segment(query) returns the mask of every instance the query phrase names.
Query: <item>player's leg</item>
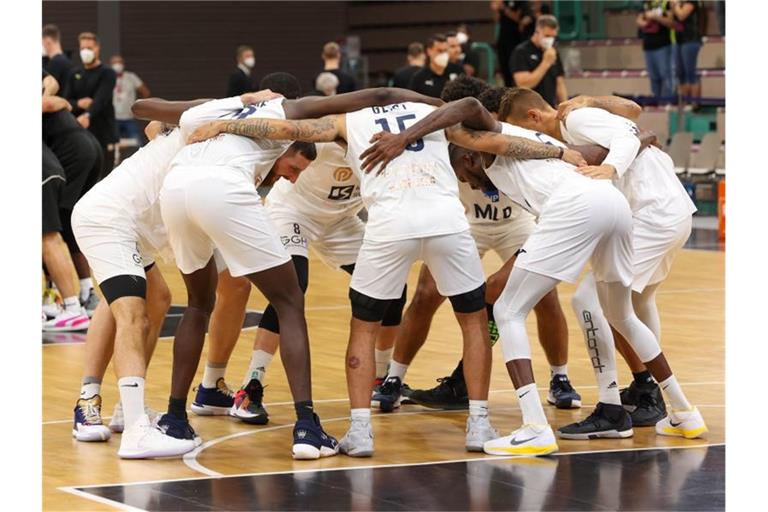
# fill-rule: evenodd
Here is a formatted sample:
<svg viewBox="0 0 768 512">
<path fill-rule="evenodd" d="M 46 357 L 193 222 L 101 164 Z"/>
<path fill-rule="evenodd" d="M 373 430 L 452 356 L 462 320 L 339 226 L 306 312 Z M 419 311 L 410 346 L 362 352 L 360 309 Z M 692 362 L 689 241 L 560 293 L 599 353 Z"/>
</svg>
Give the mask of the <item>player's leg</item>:
<svg viewBox="0 0 768 512">
<path fill-rule="evenodd" d="M 403 311 L 407 298 L 407 284 L 403 289 L 401 296 L 397 299 L 390 301 L 377 334 L 375 345 L 375 375 L 374 386 L 371 399 L 371 407 L 379 406 L 383 394 L 385 400 L 393 404 L 406 402 L 411 403 L 407 396 L 411 390 L 404 382 L 404 376 L 408 366 L 393 359 L 394 346 L 402 321 Z M 401 378 L 402 385 L 399 390 L 389 389 L 384 386 L 387 378 L 390 373 Z M 393 398 L 393 391 L 401 392 L 403 398 L 397 397 Z"/>
<path fill-rule="evenodd" d="M 195 398 L 191 406 L 192 411 L 199 415 L 230 415 L 234 400 L 234 393 L 227 385 L 224 378 L 227 365 L 241 332 L 252 285 L 246 277 L 233 278 L 227 269 L 219 273 L 216 294 L 216 302 L 210 318 L 208 330 L 210 340 L 202 383 L 197 388 Z"/>
<path fill-rule="evenodd" d="M 500 338 L 508 372 L 515 388 L 523 417 L 523 426 L 511 434 L 486 443 L 484 447 L 485 453 L 498 454 L 542 455 L 554 452 L 558 449 L 553 432 L 547 421 L 535 383 L 532 370 L 530 347 L 526 327 L 526 318 L 535 305 L 550 291 L 558 285 L 557 279 L 523 269 L 518 267 L 514 267 L 502 294 L 496 302 L 494 308 L 494 313 L 499 329 Z"/>
<path fill-rule="evenodd" d="M 58 231 L 43 233 L 42 239 L 42 259 L 48 271 L 49 276 L 63 297 L 63 308 L 51 319 L 43 322 L 43 330 L 53 332 L 83 331 L 89 327 L 89 319 L 80 305 L 76 283 L 74 279 L 74 266 L 68 249 Z"/>
</svg>

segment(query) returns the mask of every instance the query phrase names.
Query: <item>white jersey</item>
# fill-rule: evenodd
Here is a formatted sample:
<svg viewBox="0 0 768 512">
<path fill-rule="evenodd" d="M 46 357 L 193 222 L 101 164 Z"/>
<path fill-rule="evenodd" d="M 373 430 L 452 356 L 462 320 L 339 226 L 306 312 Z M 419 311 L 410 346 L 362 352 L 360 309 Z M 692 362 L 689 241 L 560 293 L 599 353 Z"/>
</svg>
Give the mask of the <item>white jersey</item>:
<svg viewBox="0 0 768 512">
<path fill-rule="evenodd" d="M 517 218 L 521 215 L 528 215 L 516 204 L 510 200 L 507 196 L 496 191 L 492 193 L 486 193 L 481 190 L 475 190 L 465 183 L 459 183 L 460 199 L 465 209 L 468 222 L 472 228 L 497 229 L 503 229 L 507 222 Z"/>
<path fill-rule="evenodd" d="M 172 163 L 173 166 L 201 166 L 205 167 L 220 166 L 239 171 L 251 182 L 257 184 L 264 178 L 276 161 L 290 145 L 291 141 L 274 141 L 263 139 L 255 140 L 248 137 L 224 133 L 218 136 L 202 142 L 189 145 L 182 149 Z M 285 119 L 285 113 L 282 104 L 284 97 L 244 106 L 239 96 L 229 98 L 211 101 L 188 110 L 181 116 L 180 126 L 184 141 L 200 125 L 212 119 L 238 119 L 258 118 Z"/>
<path fill-rule="evenodd" d="M 166 245 L 166 238 L 159 210 L 158 196 L 171 162 L 176 155 L 185 145 L 180 130 L 175 129 L 168 133 L 159 135 L 119 165 L 108 175 L 91 189 L 78 203 L 80 214 L 92 221 L 128 223 L 150 247 L 159 250 Z"/>
<path fill-rule="evenodd" d="M 491 166 L 485 172 L 497 188 L 525 210 L 538 217 L 550 196 L 561 186 L 567 186 L 571 190 L 575 192 L 588 185 L 591 179 L 577 173 L 574 166 L 560 159 L 532 159 L 524 160 L 498 155 Z M 502 123 L 502 134 L 521 137 L 536 141 L 561 147 L 566 147 L 559 141 L 546 135 L 506 123 Z"/>
<path fill-rule="evenodd" d="M 294 213 L 322 224 L 332 223 L 340 218 L 357 214 L 363 207 L 360 191 L 359 179 L 349 166 L 345 158 L 346 150 L 335 143 L 317 143 L 317 157 L 299 176 L 295 183 L 282 178 L 275 183 L 265 200 L 265 204 L 270 211 Z"/>
<path fill-rule="evenodd" d="M 570 144 L 598 144 L 610 149 L 604 163 L 613 165 L 616 169 L 617 177 L 613 182 L 625 196 L 634 215 L 650 214 L 656 223 L 667 226 L 675 224 L 694 213 L 696 208 L 675 173 L 673 163 L 670 157 L 660 149 L 650 146 L 637 155 L 641 143 L 637 137 L 638 129 L 634 122 L 601 109 L 593 108 L 584 108 L 571 111 L 565 123 L 561 122 L 561 132 L 564 139 Z"/>
<path fill-rule="evenodd" d="M 374 172 L 366 174 L 361 171 L 360 154 L 369 147 L 371 136 L 381 131 L 401 132 L 433 111 L 434 107 L 419 103 L 401 103 L 380 107 L 372 107 L 346 114 L 346 125 L 348 145 L 347 160 L 360 179 L 362 200 L 368 210 L 368 220 L 365 236 L 366 240 L 379 241 L 390 241 L 429 237 L 461 232 L 470 229 L 459 198 L 458 183 L 450 163 L 447 140 L 443 131 L 434 132 L 410 145 L 402 154 L 390 162 L 384 172 L 379 175 Z"/>
</svg>

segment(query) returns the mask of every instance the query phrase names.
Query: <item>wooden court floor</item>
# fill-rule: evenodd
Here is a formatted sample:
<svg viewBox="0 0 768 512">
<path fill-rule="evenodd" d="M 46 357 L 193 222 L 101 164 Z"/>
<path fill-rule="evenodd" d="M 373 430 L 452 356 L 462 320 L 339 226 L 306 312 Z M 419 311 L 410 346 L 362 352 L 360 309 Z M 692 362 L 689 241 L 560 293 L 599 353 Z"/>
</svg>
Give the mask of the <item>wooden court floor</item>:
<svg viewBox="0 0 768 512">
<path fill-rule="evenodd" d="M 316 461 L 294 461 L 290 458 L 291 428 L 294 420 L 292 404 L 281 363 L 276 359 L 267 372 L 265 402 L 270 414 L 270 424 L 262 427 L 249 426 L 227 417 L 202 418 L 191 415 L 192 424 L 204 441 L 203 449 L 185 460 L 122 461 L 116 456 L 119 435 L 104 443 L 79 443 L 71 437 L 72 409 L 78 396 L 83 345 L 78 343 L 43 345 L 43 505 L 45 510 L 112 510 L 108 504 L 92 501 L 60 489 L 84 485 L 107 484 L 361 466 L 403 464 L 470 459 L 483 454 L 469 454 L 463 449 L 465 412 L 438 412 L 411 405 L 390 414 L 374 413 L 376 452 L 372 459 L 356 459 L 342 456 Z M 670 277 L 658 294 L 663 330 L 662 346 L 690 400 L 700 408 L 711 430 L 708 439 L 692 441 L 657 437 L 651 428 L 635 428 L 635 437 L 625 440 L 559 441 L 561 452 L 628 450 L 725 443 L 724 252 L 684 250 L 678 257 Z M 327 431 L 340 438 L 347 428 L 348 407 L 343 362 L 350 315 L 347 298 L 348 275 L 330 270 L 313 257 L 310 266 L 310 283 L 306 304 L 311 344 L 314 400 Z M 438 312 L 427 343 L 410 368 L 406 380 L 411 387 L 432 387 L 436 378 L 450 373 L 461 354 L 460 332 L 447 303 Z M 547 416 L 555 427 L 586 417 L 597 398 L 591 369 L 569 302 L 575 287 L 563 283 L 559 289 L 570 330 L 569 374 L 585 405 L 581 410 L 562 411 L 546 406 Z M 491 416 L 494 426 L 504 434 L 520 425 L 520 414 L 499 348 L 495 349 L 491 386 Z M 156 411 L 165 409 L 170 382 L 172 343 L 165 338 L 159 342 L 147 379 L 147 401 Z M 232 388 L 238 386 L 250 358 L 253 330 L 243 330 L 226 376 Z M 536 337 L 533 315 L 528 322 L 538 386 L 543 399 L 548 383 L 548 367 Z M 111 366 L 103 384 L 104 415 L 109 417 L 118 395 Z M 185 303 L 182 282 L 172 265 L 161 266 L 172 290 L 175 304 Z M 254 288 L 248 306 L 260 311 L 266 302 Z M 491 253 L 484 260 L 486 271 L 493 271 L 501 261 Z M 622 386 L 630 381 L 627 369 L 619 367 Z M 416 267 L 412 269 L 408 286 L 415 286 Z M 202 363 L 195 382 L 202 378 Z"/>
</svg>

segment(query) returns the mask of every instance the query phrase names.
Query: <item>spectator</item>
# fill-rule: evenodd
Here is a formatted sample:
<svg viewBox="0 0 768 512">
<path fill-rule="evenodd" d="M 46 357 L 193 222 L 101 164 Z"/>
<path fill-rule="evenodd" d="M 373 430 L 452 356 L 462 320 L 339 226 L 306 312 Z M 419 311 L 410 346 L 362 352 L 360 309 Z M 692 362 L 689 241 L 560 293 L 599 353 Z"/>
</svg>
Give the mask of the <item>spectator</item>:
<svg viewBox="0 0 768 512">
<path fill-rule="evenodd" d="M 339 85 L 339 80 L 336 75 L 330 72 L 323 72 L 318 75 L 315 81 L 315 88 L 319 95 L 326 96 L 332 96 L 337 94 L 337 89 Z"/>
<path fill-rule="evenodd" d="M 413 42 L 409 44 L 407 52 L 407 65 L 397 70 L 393 77 L 392 86 L 400 88 L 408 88 L 411 79 L 414 74 L 425 65 L 426 59 L 426 55 L 424 51 L 424 46 L 418 42 Z"/>
<path fill-rule="evenodd" d="M 491 5 L 495 19 L 498 23 L 497 49 L 499 66 L 505 85 L 510 86 L 514 85 L 512 74 L 509 64 L 511 56 L 517 46 L 526 39 L 524 32 L 533 21 L 532 11 L 528 1 L 512 1 L 492 0 Z"/>
<path fill-rule="evenodd" d="M 138 144 L 143 145 L 143 134 L 131 111 L 131 107 L 137 98 L 146 98 L 151 95 L 150 91 L 141 79 L 134 72 L 126 71 L 123 57 L 119 55 L 113 55 L 110 60 L 110 64 L 116 75 L 116 83 L 113 95 L 113 103 L 120 137 L 136 140 Z"/>
<path fill-rule="evenodd" d="M 701 38 L 705 26 L 706 12 L 700 1 L 686 1 L 672 0 L 671 9 L 675 21 L 676 43 L 676 66 L 679 84 L 679 94 L 693 104 L 697 104 L 697 100 L 701 95 L 701 86 L 697 71 L 697 63 L 698 55 L 702 45 Z"/>
<path fill-rule="evenodd" d="M 463 71 L 459 66 L 453 65 L 449 62 L 448 45 L 446 37 L 441 34 L 436 34 L 428 40 L 426 52 L 429 59 L 427 64 L 413 75 L 408 88 L 415 91 L 428 96 L 439 98 L 445 84 L 456 77 Z"/>
<path fill-rule="evenodd" d="M 469 76 L 478 76 L 480 65 L 480 56 L 478 52 L 472 49 L 472 44 L 470 35 L 466 25 L 460 25 L 457 30 L 457 38 L 462 50 L 462 65 L 465 74 Z"/>
<path fill-rule="evenodd" d="M 48 59 L 45 69 L 58 83 L 61 90 L 61 96 L 64 97 L 67 93 L 62 89 L 67 86 L 73 66 L 71 61 L 63 52 L 60 41 L 60 31 L 56 25 L 48 24 L 43 27 L 42 32 L 42 43 L 44 52 Z"/>
<path fill-rule="evenodd" d="M 245 45 L 239 45 L 236 50 L 237 69 L 229 76 L 226 97 L 238 96 L 254 90 L 254 84 L 251 73 L 255 65 L 255 61 L 253 49 L 249 46 Z"/>
<path fill-rule="evenodd" d="M 655 97 L 668 99 L 674 95 L 674 80 L 672 68 L 673 49 L 672 45 L 671 32 L 674 23 L 672 13 L 666 0 L 653 0 L 642 3 L 644 10 L 638 16 L 636 21 L 639 28 L 639 34 L 643 42 L 643 49 L 645 56 L 647 71 L 650 79 L 652 93 Z"/>
<path fill-rule="evenodd" d="M 111 68 L 104 66 L 100 60 L 100 44 L 96 34 L 88 32 L 79 34 L 80 54 L 83 66 L 75 69 L 72 74 L 67 89 L 67 99 L 72 107 L 72 112 L 77 118 L 77 122 L 92 133 L 98 141 L 105 156 L 100 178 L 104 177 L 111 171 L 114 161 L 113 154 L 110 146 L 119 141 L 118 133 L 113 102 L 113 93 L 116 81 L 116 74 Z"/>
<path fill-rule="evenodd" d="M 461 67 L 463 58 L 462 55 L 462 48 L 457 35 L 457 32 L 448 32 L 446 35 L 446 39 L 448 47 L 449 61 L 453 65 Z"/>
<path fill-rule="evenodd" d="M 339 45 L 334 42 L 329 42 L 324 45 L 321 56 L 324 62 L 324 70 L 333 74 L 338 78 L 339 82 L 337 89 L 338 94 L 356 91 L 357 87 L 355 80 L 351 75 L 340 69 L 341 61 L 341 50 Z"/>
<path fill-rule="evenodd" d="M 535 31 L 530 39 L 518 45 L 510 60 L 510 68 L 513 74 L 514 83 L 518 86 L 532 89 L 539 93 L 548 103 L 554 107 L 560 102 L 569 99 L 565 83 L 563 67 L 554 44 L 557 36 L 559 27 L 557 19 L 551 15 L 542 15 L 537 19 Z"/>
</svg>

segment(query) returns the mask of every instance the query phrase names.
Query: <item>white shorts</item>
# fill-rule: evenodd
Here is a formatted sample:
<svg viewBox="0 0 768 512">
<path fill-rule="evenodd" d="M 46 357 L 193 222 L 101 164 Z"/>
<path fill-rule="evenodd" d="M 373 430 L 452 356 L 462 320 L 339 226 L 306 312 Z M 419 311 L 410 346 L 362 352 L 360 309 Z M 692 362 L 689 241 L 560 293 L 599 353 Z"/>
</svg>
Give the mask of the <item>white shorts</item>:
<svg viewBox="0 0 768 512">
<path fill-rule="evenodd" d="M 357 261 L 350 285 L 352 289 L 367 296 L 383 300 L 400 298 L 412 264 L 417 260 L 422 260 L 429 269 L 442 296 L 449 297 L 472 291 L 480 287 L 486 281 L 476 246 L 468 230 L 459 233 L 407 240 L 379 242 L 364 239 Z"/>
<path fill-rule="evenodd" d="M 268 212 L 275 226 L 278 234 L 288 254 L 299 256 L 308 257 L 308 251 L 310 246 L 328 266 L 338 269 L 343 266 L 355 263 L 362 244 L 365 228 L 364 223 L 355 215 L 343 217 L 329 224 L 323 224 L 307 218 L 303 215 L 278 212 L 268 207 Z"/>
<path fill-rule="evenodd" d="M 632 216 L 626 198 L 607 180 L 594 180 L 593 184 L 585 187 L 580 191 L 564 190 L 555 192 L 543 207 L 537 226 L 523 246 L 515 264 L 517 267 L 570 283 L 575 283 L 585 265 L 590 261 L 597 281 L 608 282 L 621 282 L 628 287 L 633 279 Z"/>
<path fill-rule="evenodd" d="M 141 277 L 146 279 L 145 269 L 154 263 L 154 256 L 146 250 L 135 230 L 129 223 L 119 219 L 114 219 L 109 222 L 91 220 L 84 215 L 81 208 L 76 206 L 73 211 L 71 219 L 73 231 L 82 254 L 86 257 L 96 282 L 100 284 L 108 279 L 121 275 L 129 275 Z"/>
<path fill-rule="evenodd" d="M 507 262 L 521 248 L 536 226 L 535 218 L 526 212 L 522 213 L 510 221 L 503 222 L 501 226 L 475 225 L 470 224 L 471 233 L 476 243 L 480 257 L 483 258 L 487 251 L 492 250 L 497 253 L 503 262 Z"/>
<path fill-rule="evenodd" d="M 217 248 L 232 277 L 238 277 L 272 268 L 290 261 L 290 257 L 285 250 L 253 184 L 240 173 L 224 166 L 214 167 L 177 166 L 170 171 L 165 180 L 160 195 L 162 217 L 167 229 L 169 241 L 178 267 L 184 274 L 189 274 L 206 266 Z"/>
<path fill-rule="evenodd" d="M 632 283 L 632 290 L 641 293 L 647 286 L 659 283 L 665 280 L 669 274 L 674 259 L 689 237 L 692 229 L 692 219 L 689 215 L 673 225 L 664 227 L 641 215 L 633 218 L 633 244 L 634 248 L 633 267 L 634 279 Z"/>
</svg>

